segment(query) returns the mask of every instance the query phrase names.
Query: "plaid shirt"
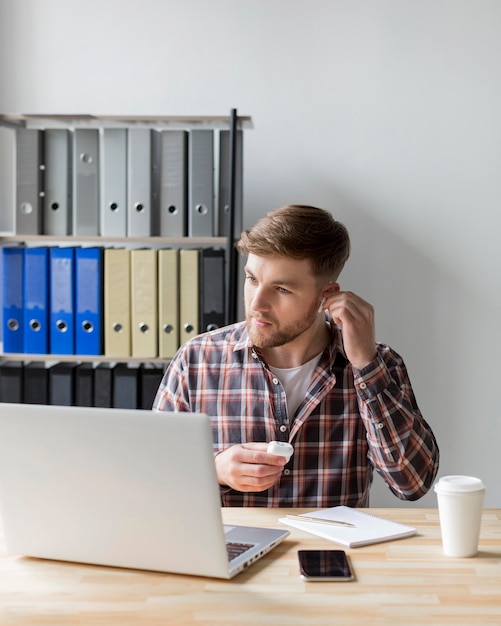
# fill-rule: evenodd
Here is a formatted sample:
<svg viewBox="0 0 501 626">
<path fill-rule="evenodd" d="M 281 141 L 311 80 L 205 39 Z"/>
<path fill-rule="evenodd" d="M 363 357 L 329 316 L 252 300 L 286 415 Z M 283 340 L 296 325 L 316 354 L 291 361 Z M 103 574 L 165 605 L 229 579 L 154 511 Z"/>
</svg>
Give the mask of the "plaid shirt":
<svg viewBox="0 0 501 626">
<path fill-rule="evenodd" d="M 377 355 L 373 362 L 361 370 L 354 369 L 345 357 L 339 328 L 331 326 L 332 340 L 320 359 L 303 402 L 292 417 L 288 415 L 285 392 L 280 382 L 267 367 L 249 340 L 245 321 L 233 325 L 197 336 L 182 346 L 167 368 L 154 403 L 154 409 L 160 411 L 201 412 L 209 415 L 212 421 L 215 454 L 235 444 L 248 442 L 289 441 L 294 447 L 295 452 L 283 472 L 279 482 L 266 491 L 243 493 L 221 486 L 222 504 L 226 506 L 308 507 L 321 508 L 343 505 L 358 507 L 368 506 L 374 468 L 381 475 L 395 495 L 404 500 L 417 500 L 429 490 L 438 470 L 439 451 L 434 435 L 419 411 L 402 358 L 384 344 L 377 344 Z"/>
</svg>

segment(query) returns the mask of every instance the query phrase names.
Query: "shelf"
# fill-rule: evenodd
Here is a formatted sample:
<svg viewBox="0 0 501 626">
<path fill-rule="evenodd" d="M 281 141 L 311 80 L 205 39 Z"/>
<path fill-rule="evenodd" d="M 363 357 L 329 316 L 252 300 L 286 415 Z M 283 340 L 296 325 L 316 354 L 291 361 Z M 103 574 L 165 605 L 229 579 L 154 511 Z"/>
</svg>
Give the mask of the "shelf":
<svg viewBox="0 0 501 626">
<path fill-rule="evenodd" d="M 52 245 L 69 246 L 91 245 L 105 247 L 114 245 L 126 248 L 145 247 L 155 248 L 168 247 L 174 248 L 221 247 L 226 249 L 224 266 L 225 278 L 225 324 L 236 322 L 237 299 L 236 294 L 238 258 L 235 243 L 235 210 L 237 187 L 237 131 L 254 127 L 250 116 L 238 116 L 236 109 L 231 109 L 229 116 L 180 116 L 63 114 L 39 113 L 0 114 L 0 126 L 10 129 L 8 134 L 20 136 L 24 134 L 13 132 L 22 129 L 34 129 L 42 131 L 49 129 L 98 129 L 122 129 L 137 128 L 153 130 L 180 129 L 229 130 L 227 162 L 225 166 L 229 179 L 227 203 L 229 207 L 228 228 L 222 232 L 228 232 L 231 236 L 200 237 L 132 236 L 38 235 L 16 234 L 11 220 L 5 220 L 2 226 L 5 230 L 0 233 L 0 245 L 24 246 L 48 246 Z M 2 353 L 0 343 L 0 361 L 28 362 L 32 361 L 55 362 L 110 362 L 167 364 L 171 359 L 162 358 L 126 357 L 118 358 L 105 355 L 78 355 Z M 10 209 L 1 208 L 0 212 L 10 215 Z"/>
<path fill-rule="evenodd" d="M 157 357 L 112 357 L 104 355 L 77 355 L 37 354 L 15 353 L 2 353 L 0 356 L 0 362 L 10 361 L 23 362 L 31 362 L 35 361 L 42 362 L 73 362 L 77 363 L 84 362 L 95 362 L 130 363 L 134 364 L 147 363 L 162 364 L 167 365 L 170 360 Z"/>
<path fill-rule="evenodd" d="M 66 242 L 70 243 L 79 242 L 87 242 L 91 243 L 102 242 L 119 243 L 123 244 L 132 243 L 136 243 L 153 245 L 158 244 L 190 246 L 203 245 L 224 245 L 228 242 L 226 237 L 182 237 L 174 238 L 157 236 L 143 237 L 122 237 L 100 236 L 80 236 L 68 235 L 64 236 L 42 235 L 14 235 L 10 233 L 0 232 L 0 239 L 9 242 L 18 242 L 22 243 L 27 242 L 41 243 L 58 242 Z"/>
<path fill-rule="evenodd" d="M 13 128 L 31 128 L 35 129 L 58 128 L 127 128 L 131 126 L 156 129 L 183 128 L 229 129 L 231 121 L 230 116 L 134 116 L 130 115 L 116 116 L 81 114 L 1 114 L 0 119 L 0 125 Z M 236 121 L 237 127 L 241 129 L 253 127 L 251 116 L 238 116 Z"/>
</svg>

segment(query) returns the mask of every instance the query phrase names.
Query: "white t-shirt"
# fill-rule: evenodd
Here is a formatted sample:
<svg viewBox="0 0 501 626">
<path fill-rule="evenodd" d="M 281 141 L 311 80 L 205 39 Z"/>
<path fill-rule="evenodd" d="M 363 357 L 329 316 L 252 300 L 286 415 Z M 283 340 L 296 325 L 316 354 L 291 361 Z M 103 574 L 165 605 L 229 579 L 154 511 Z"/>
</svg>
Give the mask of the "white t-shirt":
<svg viewBox="0 0 501 626">
<path fill-rule="evenodd" d="M 280 381 L 286 393 L 288 414 L 292 417 L 304 399 L 315 369 L 321 357 L 322 352 L 300 366 L 292 368 L 280 368 L 268 366 L 270 369 Z"/>
</svg>

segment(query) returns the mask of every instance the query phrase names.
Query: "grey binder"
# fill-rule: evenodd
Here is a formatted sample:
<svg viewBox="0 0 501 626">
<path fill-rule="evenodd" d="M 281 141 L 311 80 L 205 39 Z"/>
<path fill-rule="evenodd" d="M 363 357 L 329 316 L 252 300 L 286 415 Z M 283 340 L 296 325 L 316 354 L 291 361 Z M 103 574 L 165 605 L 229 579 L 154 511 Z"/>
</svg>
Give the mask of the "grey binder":
<svg viewBox="0 0 501 626">
<path fill-rule="evenodd" d="M 219 137 L 220 142 L 219 157 L 219 184 L 218 188 L 219 192 L 218 200 L 218 235 L 226 237 L 228 235 L 230 190 L 229 185 L 230 169 L 230 131 L 221 130 Z M 233 237 L 238 239 L 243 229 L 243 131 L 239 129 L 236 133 L 235 176 L 234 217 L 234 230 Z"/>
<path fill-rule="evenodd" d="M 97 236 L 99 232 L 99 131 L 95 129 L 75 129 L 73 139 L 73 236 Z"/>
<path fill-rule="evenodd" d="M 158 152 L 159 161 L 158 168 L 159 179 L 158 187 L 159 235 L 167 237 L 183 237 L 188 235 L 187 221 L 188 201 L 188 133 L 182 130 L 177 131 L 163 131 L 159 133 L 160 145 Z"/>
<path fill-rule="evenodd" d="M 44 151 L 45 155 L 45 191 L 43 217 L 43 233 L 49 235 L 70 235 L 72 231 L 72 208 L 71 201 L 72 169 L 71 136 L 69 130 L 59 129 L 50 129 L 45 131 Z"/>
<path fill-rule="evenodd" d="M 32 129 L 16 129 L 16 234 L 38 235 L 42 233 L 43 189 L 43 131 Z"/>
<path fill-rule="evenodd" d="M 128 129 L 128 168 L 127 172 L 128 182 L 127 236 L 149 236 L 153 233 L 151 227 L 152 175 L 152 161 L 151 157 L 152 149 L 152 131 L 148 129 Z"/>
<path fill-rule="evenodd" d="M 103 129 L 102 142 L 101 181 L 100 232 L 102 236 L 110 236 L 125 237 L 127 233 L 127 129 Z"/>
<path fill-rule="evenodd" d="M 191 130 L 189 134 L 189 199 L 188 222 L 188 236 L 214 236 L 214 139 L 212 130 Z"/>
</svg>

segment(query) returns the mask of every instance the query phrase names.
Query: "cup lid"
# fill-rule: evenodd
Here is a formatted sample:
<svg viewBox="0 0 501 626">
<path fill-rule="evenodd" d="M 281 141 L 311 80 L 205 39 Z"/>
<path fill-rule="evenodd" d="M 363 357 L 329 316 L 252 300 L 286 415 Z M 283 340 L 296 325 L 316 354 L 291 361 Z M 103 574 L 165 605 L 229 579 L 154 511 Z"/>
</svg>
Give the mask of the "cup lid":
<svg viewBox="0 0 501 626">
<path fill-rule="evenodd" d="M 485 486 L 481 479 L 475 477 L 459 475 L 453 475 L 440 478 L 435 484 L 435 492 L 446 493 L 465 493 L 485 491 Z"/>
</svg>

